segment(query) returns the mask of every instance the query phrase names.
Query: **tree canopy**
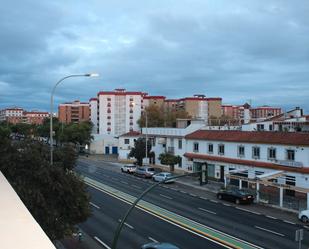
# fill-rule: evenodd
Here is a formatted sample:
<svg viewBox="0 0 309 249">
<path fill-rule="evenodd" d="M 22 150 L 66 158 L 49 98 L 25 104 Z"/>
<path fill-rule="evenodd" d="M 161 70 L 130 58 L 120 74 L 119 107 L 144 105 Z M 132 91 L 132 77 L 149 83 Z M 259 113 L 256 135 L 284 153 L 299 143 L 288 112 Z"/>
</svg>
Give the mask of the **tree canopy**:
<svg viewBox="0 0 309 249">
<path fill-rule="evenodd" d="M 135 142 L 134 146 L 131 150 L 129 154 L 129 157 L 133 157 L 136 158 L 137 162 L 138 165 L 142 166 L 143 160 L 146 156 L 146 142 L 145 138 L 138 138 Z M 150 155 L 151 145 L 150 140 L 147 144 L 147 150 L 148 158 Z"/>
<path fill-rule="evenodd" d="M 141 118 L 137 121 L 140 127 L 145 127 L 146 125 L 146 114 L 147 112 L 148 126 L 149 127 L 176 127 L 176 119 L 183 118 L 189 118 L 189 116 L 187 112 L 183 110 L 173 110 L 161 108 L 159 106 L 153 105 L 149 105 L 151 106 L 146 107 L 144 112 L 142 113 Z"/>
<path fill-rule="evenodd" d="M 84 221 L 89 217 L 90 213 L 89 202 L 90 198 L 86 191 L 86 187 L 81 178 L 72 171 L 76 161 L 76 154 L 74 149 L 69 145 L 55 149 L 54 165 L 50 167 L 49 160 L 49 149 L 47 145 L 34 140 L 26 139 L 22 141 L 15 142 L 11 141 L 5 128 L 0 125 L 0 169 L 13 187 L 23 202 L 36 220 L 51 240 L 60 239 L 71 234 L 75 229 L 75 225 Z"/>
<path fill-rule="evenodd" d="M 176 156 L 169 153 L 163 153 L 159 155 L 159 159 L 161 163 L 161 164 L 165 165 L 169 165 L 170 167 L 170 171 L 174 171 L 174 165 L 178 164 L 179 162 L 180 164 L 181 158 L 180 156 Z"/>
</svg>

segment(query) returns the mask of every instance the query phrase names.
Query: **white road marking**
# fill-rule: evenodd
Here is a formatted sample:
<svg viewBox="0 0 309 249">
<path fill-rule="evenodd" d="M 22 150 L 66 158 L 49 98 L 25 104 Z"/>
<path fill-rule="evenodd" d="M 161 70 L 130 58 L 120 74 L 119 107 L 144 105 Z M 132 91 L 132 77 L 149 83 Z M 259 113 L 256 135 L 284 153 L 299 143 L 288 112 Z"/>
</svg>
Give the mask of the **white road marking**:
<svg viewBox="0 0 309 249">
<path fill-rule="evenodd" d="M 175 191 L 179 191 L 179 190 L 174 188 L 170 188 L 170 189 Z"/>
<path fill-rule="evenodd" d="M 113 177 L 110 179 L 114 180 L 118 180 L 119 179 Z"/>
<path fill-rule="evenodd" d="M 251 213 L 259 215 L 262 215 L 260 213 L 246 209 L 238 207 L 236 207 L 236 209 Z M 275 217 L 275 219 L 276 219 L 276 218 Z"/>
<path fill-rule="evenodd" d="M 153 238 L 149 236 L 148 239 L 156 243 L 158 243 L 158 241 Z"/>
<path fill-rule="evenodd" d="M 136 188 L 141 189 L 141 187 L 136 185 L 131 185 L 131 186 Z"/>
<path fill-rule="evenodd" d="M 90 205 L 91 205 L 96 208 L 99 209 L 101 208 L 97 205 L 91 202 L 90 201 Z"/>
<path fill-rule="evenodd" d="M 172 200 L 173 198 L 172 197 L 161 194 L 159 195 L 161 196 L 168 199 Z"/>
<path fill-rule="evenodd" d="M 128 182 L 123 181 L 119 181 L 124 184 L 128 184 Z"/>
<path fill-rule="evenodd" d="M 196 197 L 197 195 L 190 193 L 189 195 L 193 197 Z"/>
<path fill-rule="evenodd" d="M 257 226 L 254 226 L 255 228 L 268 232 L 272 233 L 276 235 L 284 237 L 285 235 L 271 230 Z"/>
<path fill-rule="evenodd" d="M 186 194 L 187 192 L 180 190 L 180 192 Z"/>
<path fill-rule="evenodd" d="M 203 208 L 201 208 L 199 207 L 198 209 L 208 213 L 215 214 L 217 213 Z"/>
<path fill-rule="evenodd" d="M 208 200 L 208 198 L 200 196 L 199 198 L 204 200 Z"/>
<path fill-rule="evenodd" d="M 142 211 L 147 213 L 160 219 L 189 232 L 207 240 L 211 241 L 217 244 L 226 248 L 232 249 L 232 247 L 223 244 L 215 240 L 205 236 L 201 234 L 183 226 L 171 221 L 171 220 L 165 218 L 147 210 L 141 207 L 137 206 L 137 209 L 142 210 Z M 118 197 L 103 189 L 102 188 L 88 182 L 86 182 L 86 184 L 108 195 L 121 201 L 131 205 L 132 203 L 129 201 Z M 199 224 L 212 230 L 229 237 L 241 242 L 245 243 L 254 247 L 254 248 L 263 249 L 263 248 L 246 241 L 240 239 L 235 237 L 228 234 L 223 233 L 211 228 L 194 221 L 190 221 L 193 222 L 197 224 Z"/>
<path fill-rule="evenodd" d="M 125 222 L 124 225 L 125 225 L 131 229 L 133 229 L 135 228 L 131 225 Z M 120 218 L 118 221 L 121 222 Z"/>
<path fill-rule="evenodd" d="M 304 225 L 303 227 L 306 229 L 309 229 L 309 226 Z"/>
<path fill-rule="evenodd" d="M 111 247 L 110 247 L 98 238 L 99 237 L 94 236 L 95 241 L 96 240 L 101 244 L 107 249 L 111 249 Z"/>
<path fill-rule="evenodd" d="M 221 203 L 225 206 L 231 207 L 230 206 L 232 205 L 225 203 Z"/>
<path fill-rule="evenodd" d="M 296 224 L 296 223 L 290 221 L 284 220 L 282 221 L 289 224 L 297 225 Z"/>
<path fill-rule="evenodd" d="M 214 203 L 218 203 L 218 201 L 214 200 L 209 200 Z"/>
<path fill-rule="evenodd" d="M 266 215 L 267 218 L 268 216 L 268 218 L 276 220 L 277 218 L 272 216 Z"/>
</svg>

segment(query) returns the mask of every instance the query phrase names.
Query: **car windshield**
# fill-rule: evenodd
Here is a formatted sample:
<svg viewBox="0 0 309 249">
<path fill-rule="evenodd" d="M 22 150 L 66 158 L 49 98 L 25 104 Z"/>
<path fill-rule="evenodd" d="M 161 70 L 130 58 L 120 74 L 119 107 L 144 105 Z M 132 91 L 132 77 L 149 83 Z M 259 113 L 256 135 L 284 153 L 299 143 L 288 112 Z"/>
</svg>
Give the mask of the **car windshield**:
<svg viewBox="0 0 309 249">
<path fill-rule="evenodd" d="M 154 168 L 149 168 L 146 170 L 150 171 L 154 171 Z"/>
</svg>

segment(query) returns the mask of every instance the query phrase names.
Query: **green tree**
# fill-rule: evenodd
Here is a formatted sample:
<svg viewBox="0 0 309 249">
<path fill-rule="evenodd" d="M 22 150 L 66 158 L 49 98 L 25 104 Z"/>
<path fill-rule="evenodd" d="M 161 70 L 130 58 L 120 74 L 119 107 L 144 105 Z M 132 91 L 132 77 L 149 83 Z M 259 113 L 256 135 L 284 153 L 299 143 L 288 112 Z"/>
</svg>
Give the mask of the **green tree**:
<svg viewBox="0 0 309 249">
<path fill-rule="evenodd" d="M 148 123 L 148 127 L 176 127 L 176 120 L 179 118 L 188 118 L 190 117 L 186 111 L 182 110 L 165 110 L 165 109 L 155 105 L 151 105 L 147 107 L 146 107 L 144 112 L 142 113 L 141 117 L 137 122 L 141 128 L 146 126 L 146 114 L 147 112 Z"/>
<path fill-rule="evenodd" d="M 3 133 L 0 133 L 0 169 L 9 181 L 23 202 L 36 220 L 50 238 L 52 240 L 60 239 L 66 236 L 70 236 L 75 229 L 75 225 L 84 221 L 89 217 L 90 213 L 89 201 L 90 199 L 86 191 L 86 187 L 81 178 L 70 170 L 72 166 L 67 164 L 72 155 L 66 159 L 67 153 L 62 151 L 63 160 L 59 161 L 55 161 L 55 165 L 51 167 L 48 160 L 49 156 L 49 147 L 33 140 L 27 140 L 17 143 L 13 143 L 7 139 L 3 139 Z"/>
<path fill-rule="evenodd" d="M 159 159 L 161 163 L 161 164 L 165 165 L 169 165 L 170 167 L 170 171 L 174 171 L 174 166 L 179 163 L 180 163 L 181 159 L 181 157 L 180 156 L 176 156 L 169 153 L 163 153 L 159 155 Z"/>
<path fill-rule="evenodd" d="M 129 154 L 129 157 L 133 157 L 136 158 L 137 162 L 138 165 L 142 166 L 143 160 L 146 156 L 146 142 L 145 138 L 138 138 L 135 142 L 134 146 L 131 150 Z M 147 144 L 147 150 L 148 158 L 150 155 L 151 145 L 150 140 Z"/>
</svg>

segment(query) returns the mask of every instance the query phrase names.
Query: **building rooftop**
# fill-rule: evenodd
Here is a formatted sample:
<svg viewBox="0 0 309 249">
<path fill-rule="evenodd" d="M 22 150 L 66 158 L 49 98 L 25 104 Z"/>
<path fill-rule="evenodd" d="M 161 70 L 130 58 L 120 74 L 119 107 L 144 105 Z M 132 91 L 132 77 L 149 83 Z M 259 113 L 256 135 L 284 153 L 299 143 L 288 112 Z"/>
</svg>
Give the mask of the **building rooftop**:
<svg viewBox="0 0 309 249">
<path fill-rule="evenodd" d="M 232 131 L 226 130 L 222 131 L 214 130 L 198 130 L 190 134 L 186 135 L 186 139 L 203 140 L 221 141 L 232 142 L 253 143 L 266 144 L 275 144 L 292 145 L 296 145 L 309 146 L 309 133 L 297 132 L 278 132 L 256 131 Z"/>
</svg>

